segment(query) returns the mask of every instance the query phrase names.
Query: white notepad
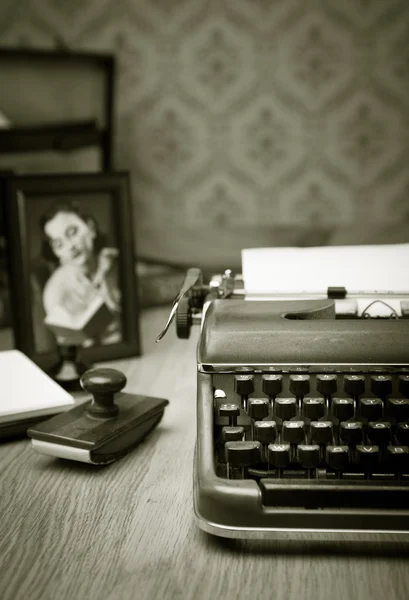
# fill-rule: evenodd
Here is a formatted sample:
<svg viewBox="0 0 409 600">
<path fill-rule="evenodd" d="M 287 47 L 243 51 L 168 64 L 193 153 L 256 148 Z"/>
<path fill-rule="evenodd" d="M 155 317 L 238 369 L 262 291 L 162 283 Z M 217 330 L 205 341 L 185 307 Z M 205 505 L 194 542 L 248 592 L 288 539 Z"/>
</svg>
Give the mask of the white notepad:
<svg viewBox="0 0 409 600">
<path fill-rule="evenodd" d="M 0 423 L 5 423 L 18 421 L 44 415 L 54 414 L 68 410 L 75 405 L 74 398 L 52 379 L 24 354 L 18 350 L 0 351 Z"/>
</svg>

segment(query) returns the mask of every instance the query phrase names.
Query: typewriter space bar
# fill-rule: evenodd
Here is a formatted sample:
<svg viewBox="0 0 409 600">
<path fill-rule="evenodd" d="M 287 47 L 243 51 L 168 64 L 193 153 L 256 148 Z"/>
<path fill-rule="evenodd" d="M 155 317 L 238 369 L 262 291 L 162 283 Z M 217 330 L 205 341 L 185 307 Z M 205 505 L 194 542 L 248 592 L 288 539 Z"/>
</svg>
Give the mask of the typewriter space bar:
<svg viewBox="0 0 409 600">
<path fill-rule="evenodd" d="M 378 481 L 368 480 L 351 483 L 351 481 L 341 480 L 323 482 L 319 480 L 298 480 L 268 479 L 260 479 L 260 485 L 264 506 L 279 506 L 313 508 L 334 508 L 338 507 L 365 508 L 403 509 L 409 506 L 409 482 L 403 481 L 391 481 L 380 484 Z"/>
</svg>

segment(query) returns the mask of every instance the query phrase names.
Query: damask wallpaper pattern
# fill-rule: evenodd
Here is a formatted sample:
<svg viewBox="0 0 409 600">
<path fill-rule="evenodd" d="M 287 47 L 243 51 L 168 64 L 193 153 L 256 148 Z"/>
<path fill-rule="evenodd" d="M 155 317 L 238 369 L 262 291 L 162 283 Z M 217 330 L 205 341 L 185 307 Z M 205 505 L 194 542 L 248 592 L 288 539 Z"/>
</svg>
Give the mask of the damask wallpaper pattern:
<svg viewBox="0 0 409 600">
<path fill-rule="evenodd" d="M 160 240 L 175 231 L 174 245 L 183 231 L 221 233 L 235 229 L 298 228 L 372 227 L 380 223 L 400 223 L 409 219 L 409 2 L 405 0 L 22 0 L 2 0 L 0 7 L 0 44 L 51 48 L 57 40 L 74 49 L 114 51 L 118 65 L 116 109 L 116 167 L 130 169 L 132 175 L 137 231 L 142 244 L 148 244 L 142 232 L 147 228 Z M 173 252 L 171 242 L 165 253 Z"/>
</svg>

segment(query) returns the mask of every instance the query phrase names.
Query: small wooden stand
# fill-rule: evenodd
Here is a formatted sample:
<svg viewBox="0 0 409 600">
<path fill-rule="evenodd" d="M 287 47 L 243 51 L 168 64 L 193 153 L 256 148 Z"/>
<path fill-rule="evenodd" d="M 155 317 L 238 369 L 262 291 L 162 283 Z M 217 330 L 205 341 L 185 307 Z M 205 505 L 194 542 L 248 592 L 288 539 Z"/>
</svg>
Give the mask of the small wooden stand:
<svg viewBox="0 0 409 600">
<path fill-rule="evenodd" d="M 48 373 L 51 377 L 65 389 L 70 392 L 81 390 L 80 379 L 83 374 L 92 367 L 80 361 L 78 357 L 79 346 L 67 343 L 67 344 L 58 344 L 59 357 L 59 361 Z"/>
</svg>

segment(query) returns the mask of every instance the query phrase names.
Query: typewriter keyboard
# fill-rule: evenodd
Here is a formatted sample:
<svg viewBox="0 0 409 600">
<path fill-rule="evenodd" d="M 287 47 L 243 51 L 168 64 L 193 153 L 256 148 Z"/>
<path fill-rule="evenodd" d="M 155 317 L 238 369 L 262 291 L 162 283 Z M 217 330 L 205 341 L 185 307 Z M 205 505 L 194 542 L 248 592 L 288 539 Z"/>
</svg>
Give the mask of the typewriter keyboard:
<svg viewBox="0 0 409 600">
<path fill-rule="evenodd" d="M 268 505 L 269 489 L 273 489 L 275 494 L 282 484 L 303 480 L 337 480 L 340 489 L 349 482 L 377 481 L 378 483 L 395 482 L 401 487 L 409 484 L 409 372 L 389 374 L 280 374 L 276 373 L 238 374 L 213 374 L 215 463 L 218 476 L 230 479 L 252 478 L 259 481 Z"/>
</svg>

